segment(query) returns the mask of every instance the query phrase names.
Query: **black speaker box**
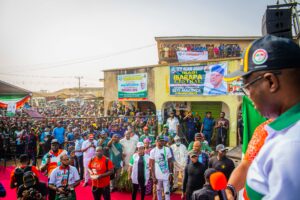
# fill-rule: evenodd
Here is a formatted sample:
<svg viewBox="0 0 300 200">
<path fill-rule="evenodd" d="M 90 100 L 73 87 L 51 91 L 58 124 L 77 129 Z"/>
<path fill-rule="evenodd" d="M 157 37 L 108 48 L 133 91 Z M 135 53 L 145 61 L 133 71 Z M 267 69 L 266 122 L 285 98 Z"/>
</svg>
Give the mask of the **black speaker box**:
<svg viewBox="0 0 300 200">
<path fill-rule="evenodd" d="M 292 24 L 291 17 L 292 13 L 291 9 L 267 9 L 263 17 L 262 24 L 262 33 L 263 35 L 270 34 L 275 34 L 283 32 L 285 33 L 283 35 L 287 34 L 288 35 L 290 34 L 287 32 L 291 32 Z"/>
<path fill-rule="evenodd" d="M 292 39 L 292 31 L 285 31 L 287 32 L 281 32 L 273 33 L 271 34 L 279 37 L 289 38 Z"/>
</svg>

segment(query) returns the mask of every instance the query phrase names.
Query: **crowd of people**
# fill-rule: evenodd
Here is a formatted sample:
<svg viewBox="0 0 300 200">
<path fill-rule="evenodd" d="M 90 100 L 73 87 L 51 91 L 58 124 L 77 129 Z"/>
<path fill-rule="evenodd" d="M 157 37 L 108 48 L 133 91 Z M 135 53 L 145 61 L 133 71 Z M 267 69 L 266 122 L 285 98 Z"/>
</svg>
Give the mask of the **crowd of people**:
<svg viewBox="0 0 300 200">
<path fill-rule="evenodd" d="M 160 53 L 160 57 L 161 59 L 172 58 L 177 58 L 177 56 L 176 52 L 179 51 L 185 51 L 200 52 L 207 51 L 208 53 L 208 58 L 210 59 L 214 58 L 235 57 L 240 57 L 242 49 L 241 48 L 238 44 L 224 44 L 222 43 L 218 45 L 210 44 L 164 44 L 161 48 Z"/>
<path fill-rule="evenodd" d="M 131 186 L 132 200 L 136 199 L 138 188 L 141 192 L 141 200 L 145 195 L 153 193 L 153 199 L 170 199 L 171 192 L 177 190 L 180 184 L 177 178 L 182 177 L 182 199 L 192 200 L 209 199 L 218 199 L 219 193 L 215 192 L 212 176 L 230 180 L 219 190 L 223 190 L 220 196 L 232 200 L 237 198 L 237 193 L 245 186 L 246 196 L 252 199 L 299 199 L 299 169 L 300 163 L 296 158 L 299 154 L 299 121 L 300 117 L 299 90 L 299 69 L 300 47 L 291 40 L 270 35 L 257 40 L 250 45 L 244 59 L 247 65 L 247 69 L 235 72 L 226 78 L 232 79 L 242 76 L 244 80 L 243 92 L 249 96 L 259 112 L 269 120 L 258 126 L 253 135 L 242 163 L 236 170 L 232 160 L 226 156 L 227 149 L 225 145 L 229 122 L 225 118 L 225 113 L 220 113 L 220 118 L 215 120 L 211 117 L 211 113 L 207 112 L 203 120 L 198 117 L 200 123 L 196 123 L 195 117 L 190 112 L 182 118 L 171 111 L 161 132 L 157 133 L 157 122 L 155 116 L 138 114 L 134 119 L 127 116 L 98 119 L 45 120 L 37 121 L 26 118 L 1 118 L 0 129 L 1 142 L 5 141 L 5 136 L 12 137 L 16 144 L 16 151 L 20 156 L 20 165 L 15 168 L 11 175 L 11 187 L 16 188 L 18 199 L 50 199 L 76 199 L 75 187 L 86 187 L 91 181 L 93 198 L 99 200 L 102 195 L 105 200 L 110 199 L 111 193 L 116 190 L 123 190 L 122 185 Z M 35 151 L 36 147 L 41 147 L 43 156 L 41 163 L 37 164 Z M 42 171 L 48 178 L 48 184 L 40 182 L 38 170 Z M 212 150 L 212 134 L 215 129 L 217 134 L 215 151 Z M 238 131 L 240 136 L 243 128 L 243 122 L 239 119 Z M 0 196 L 6 195 L 0 183 Z M 182 130 L 180 119 L 185 123 L 185 129 Z M 263 84 L 256 84 L 259 80 Z M 6 144 L 0 145 L 2 149 Z M 7 153 L 6 149 L 1 151 Z"/>
<path fill-rule="evenodd" d="M 209 111 L 203 120 L 198 116 L 200 127 L 190 111 L 183 119 L 183 123 L 179 123 L 179 117 L 172 111 L 163 126 L 161 132 L 157 133 L 158 127 L 156 116 L 150 115 L 144 115 L 147 113 L 135 113 L 135 117 L 123 115 L 103 118 L 69 118 L 65 119 L 59 118 L 46 118 L 39 120 L 15 117 L 2 117 L 0 124 L 1 157 L 6 159 L 15 155 L 19 156 L 24 177 L 26 175 L 39 185 L 36 190 L 40 190 L 43 198 L 44 192 L 48 191 L 48 199 L 55 199 L 67 192 L 71 199 L 76 197 L 74 188 L 81 184 L 82 188 L 92 183 L 92 192 L 95 200 L 102 196 L 106 199 L 110 199 L 110 193 L 116 190 L 123 191 L 132 191 L 132 196 L 135 200 L 138 189 L 141 188 L 142 198 L 146 195 L 153 193 L 159 199 L 170 199 L 170 193 L 183 188 L 182 196 L 189 200 L 194 190 L 201 189 L 205 183 L 205 169 L 214 168 L 223 172 L 228 176 L 234 168 L 233 162 L 226 157 L 226 149 L 222 141 L 218 139 L 217 153 L 214 157 L 214 152 L 210 146 L 210 140 L 212 136 L 209 131 L 218 130 L 224 134 L 228 129 L 228 121 L 224 117 L 224 113 L 220 113 L 220 119 L 213 120 Z M 43 183 L 37 181 L 38 177 L 36 172 L 37 168 L 48 177 L 47 190 L 44 190 Z M 17 195 L 22 199 L 24 187 Z M 197 174 L 193 174 L 196 168 L 202 169 Z M 204 181 L 199 182 L 195 177 L 199 177 Z M 38 157 L 42 157 L 41 163 L 38 163 Z M 12 178 L 12 186 L 17 179 Z M 16 187 L 20 188 L 22 184 L 17 183 Z M 26 168 L 30 164 L 30 171 Z M 29 176 L 27 171 L 33 172 Z M 182 177 L 182 184 L 178 181 Z M 16 170 L 11 174 L 14 177 Z M 196 157 L 198 165 L 194 162 Z M 180 129 L 185 127 L 184 131 Z"/>
</svg>

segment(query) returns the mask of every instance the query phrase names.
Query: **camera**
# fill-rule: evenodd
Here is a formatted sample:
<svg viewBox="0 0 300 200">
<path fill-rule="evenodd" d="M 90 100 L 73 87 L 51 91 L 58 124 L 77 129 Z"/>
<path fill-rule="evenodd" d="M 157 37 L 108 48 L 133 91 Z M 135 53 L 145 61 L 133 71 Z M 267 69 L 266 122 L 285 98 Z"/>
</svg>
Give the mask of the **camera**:
<svg viewBox="0 0 300 200">
<path fill-rule="evenodd" d="M 62 200 L 67 200 L 71 198 L 72 197 L 72 193 L 74 189 L 71 188 L 71 189 L 67 187 L 64 187 L 64 192 L 59 194 L 59 199 Z"/>
<path fill-rule="evenodd" d="M 28 196 L 27 196 L 26 200 L 39 200 L 43 198 L 42 194 L 38 191 L 35 189 L 31 187 L 32 188 L 29 188 L 27 192 L 28 192 Z"/>
</svg>

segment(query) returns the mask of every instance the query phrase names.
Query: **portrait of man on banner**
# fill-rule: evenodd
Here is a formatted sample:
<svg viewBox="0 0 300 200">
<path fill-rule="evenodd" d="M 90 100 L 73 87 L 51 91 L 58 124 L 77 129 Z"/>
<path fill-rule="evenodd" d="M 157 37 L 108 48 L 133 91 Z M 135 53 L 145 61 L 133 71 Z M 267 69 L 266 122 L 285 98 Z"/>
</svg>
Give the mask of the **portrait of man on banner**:
<svg viewBox="0 0 300 200">
<path fill-rule="evenodd" d="M 215 65 L 210 66 L 207 68 L 208 72 L 206 74 L 204 86 L 204 95 L 223 95 L 227 94 L 227 85 L 224 81 L 223 78 L 225 74 L 226 76 L 227 71 L 227 67 L 226 64 L 217 64 Z"/>
</svg>

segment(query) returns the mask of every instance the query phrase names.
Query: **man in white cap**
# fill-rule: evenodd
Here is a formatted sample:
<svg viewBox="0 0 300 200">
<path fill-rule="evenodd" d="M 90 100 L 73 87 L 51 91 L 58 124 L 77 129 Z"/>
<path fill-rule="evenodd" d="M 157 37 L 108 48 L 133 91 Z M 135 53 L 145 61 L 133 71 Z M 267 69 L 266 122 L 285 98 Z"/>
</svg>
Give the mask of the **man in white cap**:
<svg viewBox="0 0 300 200">
<path fill-rule="evenodd" d="M 130 179 L 131 180 L 133 185 L 132 200 L 135 200 L 138 189 L 141 188 L 141 200 L 144 200 L 145 193 L 146 187 L 147 184 L 150 176 L 149 161 L 149 155 L 144 153 L 145 148 L 144 147 L 144 143 L 142 142 L 138 142 L 137 145 L 137 153 L 135 153 L 131 156 L 129 164 L 128 173 L 128 179 Z"/>
<path fill-rule="evenodd" d="M 83 153 L 83 157 L 84 173 L 84 182 L 83 186 L 85 187 L 86 185 L 87 187 L 88 181 L 90 177 L 89 173 L 87 169 L 88 169 L 88 165 L 92 157 L 94 157 L 95 153 L 95 149 L 97 145 L 97 141 L 95 139 L 94 141 L 94 136 L 95 135 L 91 134 L 88 136 L 88 140 L 84 141 L 82 144 L 82 145 L 81 149 Z"/>
<path fill-rule="evenodd" d="M 175 160 L 174 165 L 174 179 L 173 190 L 176 190 L 178 187 L 178 178 L 180 172 L 181 176 L 182 177 L 183 177 L 183 173 L 186 163 L 188 151 L 185 145 L 181 143 L 181 141 L 180 137 L 176 135 L 174 138 L 175 143 L 171 145 L 171 148 L 173 152 Z"/>
</svg>

